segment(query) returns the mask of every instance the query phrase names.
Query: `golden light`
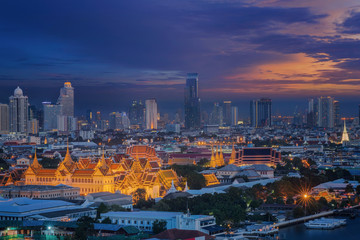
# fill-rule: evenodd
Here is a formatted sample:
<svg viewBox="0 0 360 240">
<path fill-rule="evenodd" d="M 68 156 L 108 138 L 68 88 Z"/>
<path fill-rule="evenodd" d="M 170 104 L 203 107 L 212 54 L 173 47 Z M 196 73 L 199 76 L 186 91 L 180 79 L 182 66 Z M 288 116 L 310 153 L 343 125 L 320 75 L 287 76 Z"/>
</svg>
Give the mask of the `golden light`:
<svg viewBox="0 0 360 240">
<path fill-rule="evenodd" d="M 304 194 L 304 198 L 307 198 L 309 196 L 306 194 Z"/>
</svg>

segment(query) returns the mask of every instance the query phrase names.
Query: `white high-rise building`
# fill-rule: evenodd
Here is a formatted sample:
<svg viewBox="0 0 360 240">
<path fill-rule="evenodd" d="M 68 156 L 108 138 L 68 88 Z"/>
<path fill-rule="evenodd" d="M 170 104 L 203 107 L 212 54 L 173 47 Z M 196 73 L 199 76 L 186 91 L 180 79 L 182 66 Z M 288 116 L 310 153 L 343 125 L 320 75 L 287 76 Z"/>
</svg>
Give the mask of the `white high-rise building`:
<svg viewBox="0 0 360 240">
<path fill-rule="evenodd" d="M 9 106 L 6 104 L 0 104 L 0 134 L 7 133 L 9 132 Z"/>
<path fill-rule="evenodd" d="M 146 129 L 157 129 L 157 120 L 158 116 L 157 107 L 157 103 L 155 99 L 149 99 L 145 101 L 146 115 Z"/>
<path fill-rule="evenodd" d="M 236 126 L 238 123 L 238 107 L 234 106 L 232 107 L 231 108 L 231 124 L 232 126 Z"/>
<path fill-rule="evenodd" d="M 17 87 L 14 92 L 13 96 L 9 97 L 9 103 L 10 125 L 10 131 L 12 132 L 27 133 L 28 121 L 28 97 L 23 95 L 23 91 L 18 87 Z"/>
<path fill-rule="evenodd" d="M 65 82 L 63 88 L 61 88 L 60 93 L 60 95 L 57 102 L 58 105 L 62 105 L 62 111 L 61 115 L 65 116 L 69 116 L 73 117 L 74 115 L 74 88 L 72 87 L 70 82 Z"/>
</svg>

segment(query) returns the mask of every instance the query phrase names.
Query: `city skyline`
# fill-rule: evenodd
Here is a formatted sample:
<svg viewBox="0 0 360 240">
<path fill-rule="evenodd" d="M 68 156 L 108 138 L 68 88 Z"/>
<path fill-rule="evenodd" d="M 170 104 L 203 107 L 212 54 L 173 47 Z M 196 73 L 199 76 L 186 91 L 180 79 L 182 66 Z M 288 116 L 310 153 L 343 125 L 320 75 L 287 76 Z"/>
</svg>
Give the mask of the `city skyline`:
<svg viewBox="0 0 360 240">
<path fill-rule="evenodd" d="M 346 116 L 356 115 L 359 85 L 358 55 L 356 51 L 360 41 L 357 36 L 359 32 L 359 10 L 354 0 L 342 1 L 278 1 L 173 1 L 169 3 L 158 1 L 135 3 L 112 1 L 105 3 L 90 1 L 72 3 L 72 9 L 65 8 L 63 2 L 50 2 L 22 3 L 20 8 L 16 1 L 2 4 L 0 17 L 2 24 L 0 29 L 2 33 L 1 44 L 0 70 L 1 74 L 0 102 L 4 104 L 17 84 L 26 92 L 32 104 L 40 105 L 44 101 L 56 102 L 58 87 L 68 80 L 77 88 L 76 111 L 85 112 L 89 105 L 106 112 L 128 110 L 129 103 L 135 99 L 145 99 L 156 97 L 160 108 L 169 109 L 171 105 L 183 106 L 183 91 L 187 72 L 198 72 L 201 79 L 199 86 L 202 105 L 210 105 L 215 101 L 231 100 L 234 106 L 239 106 L 239 113 L 246 112 L 239 105 L 253 99 L 268 97 L 272 99 L 276 111 L 290 113 L 287 102 L 300 103 L 305 110 L 306 99 L 321 96 L 332 96 L 339 100 Z M 116 106 L 112 110 L 107 105 L 116 98 Z"/>
</svg>

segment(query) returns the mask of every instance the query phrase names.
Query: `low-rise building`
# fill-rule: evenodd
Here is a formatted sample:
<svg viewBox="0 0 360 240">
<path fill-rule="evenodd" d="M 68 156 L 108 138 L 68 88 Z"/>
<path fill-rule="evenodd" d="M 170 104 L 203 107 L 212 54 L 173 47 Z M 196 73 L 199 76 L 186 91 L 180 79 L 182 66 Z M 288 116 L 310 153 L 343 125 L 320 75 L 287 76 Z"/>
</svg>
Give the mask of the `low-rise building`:
<svg viewBox="0 0 360 240">
<path fill-rule="evenodd" d="M 60 198 L 69 199 L 74 199 L 80 196 L 80 189 L 77 187 L 73 187 L 61 184 L 56 186 L 44 185 L 23 185 L 19 186 L 13 185 L 4 186 L 0 187 L 0 196 L 4 198 L 15 198 L 22 197 L 42 199 Z"/>
<path fill-rule="evenodd" d="M 87 200 L 94 203 L 94 205 L 99 205 L 103 203 L 108 206 L 115 205 L 117 205 L 123 207 L 123 208 L 133 210 L 133 202 L 132 195 L 128 195 L 122 194 L 118 192 L 114 193 L 106 192 L 100 192 L 96 193 L 93 193 L 89 194 L 84 198 Z"/>
<path fill-rule="evenodd" d="M 101 219 L 109 218 L 113 224 L 119 224 L 125 226 L 134 226 L 143 231 L 152 231 L 153 223 L 157 220 L 161 220 L 166 221 L 166 228 L 169 229 L 178 228 L 176 229 L 191 230 L 196 230 L 201 231 L 206 233 L 207 231 L 204 227 L 214 226 L 216 221 L 214 216 L 202 215 L 196 215 L 186 214 L 179 212 L 169 212 L 147 211 L 136 211 L 132 212 L 110 212 L 101 214 Z"/>
</svg>

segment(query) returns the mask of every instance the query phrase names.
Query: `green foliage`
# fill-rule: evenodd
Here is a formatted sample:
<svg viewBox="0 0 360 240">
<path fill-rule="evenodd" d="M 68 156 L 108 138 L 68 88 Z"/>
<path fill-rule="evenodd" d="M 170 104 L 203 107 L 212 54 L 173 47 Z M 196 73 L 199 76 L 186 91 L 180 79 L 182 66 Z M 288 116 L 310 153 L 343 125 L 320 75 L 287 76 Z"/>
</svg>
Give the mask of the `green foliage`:
<svg viewBox="0 0 360 240">
<path fill-rule="evenodd" d="M 138 188 L 133 194 L 133 198 L 135 202 L 136 203 L 140 201 L 141 200 L 146 200 L 146 190 L 141 188 Z"/>
<path fill-rule="evenodd" d="M 325 176 L 326 176 L 328 181 L 333 181 L 337 179 L 341 178 L 349 180 L 351 179 L 351 175 L 349 171 L 338 167 L 332 170 L 326 170 L 325 172 Z"/>
<path fill-rule="evenodd" d="M 74 239 L 81 240 L 87 240 L 87 237 L 93 235 L 94 233 L 94 219 L 91 218 L 87 216 L 83 216 L 77 220 L 78 227 L 75 231 L 74 235 Z"/>
<path fill-rule="evenodd" d="M 143 200 L 145 199 L 141 199 L 133 206 L 136 208 L 143 209 L 147 209 L 152 208 L 155 204 L 155 200 L 153 199 Z"/>
<path fill-rule="evenodd" d="M 166 226 L 167 222 L 163 220 L 155 220 L 153 223 L 152 228 L 153 226 L 153 233 L 156 234 L 157 234 L 166 230 Z"/>
<path fill-rule="evenodd" d="M 53 169 L 57 168 L 59 164 L 62 161 L 58 158 L 48 158 L 44 157 L 40 162 L 40 163 L 43 167 L 44 168 Z"/>
<path fill-rule="evenodd" d="M 202 167 L 193 165 L 177 165 L 175 164 L 170 167 L 178 174 L 176 175 L 186 178 L 188 185 L 190 189 L 200 189 L 206 186 L 206 182 L 204 176 L 197 172 L 202 170 Z"/>
<path fill-rule="evenodd" d="M 9 165 L 8 164 L 4 159 L 0 158 L 0 170 L 4 171 L 2 170 L 8 170 L 9 169 Z"/>
<path fill-rule="evenodd" d="M 102 222 L 101 220 L 101 223 L 106 224 L 111 224 L 112 223 L 110 218 L 109 217 L 105 218 Z"/>
<path fill-rule="evenodd" d="M 209 166 L 210 161 L 206 158 L 203 158 L 196 164 L 203 167 Z"/>
<path fill-rule="evenodd" d="M 352 185 L 351 184 L 347 184 L 345 188 L 345 193 L 353 193 L 354 191 L 354 189 Z"/>
<path fill-rule="evenodd" d="M 303 207 L 299 206 L 295 208 L 294 207 L 293 213 L 293 217 L 295 218 L 299 218 L 305 216 L 305 212 Z"/>
</svg>

